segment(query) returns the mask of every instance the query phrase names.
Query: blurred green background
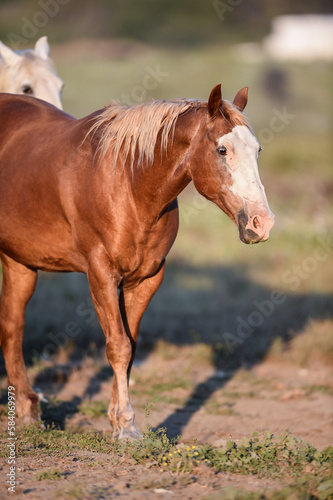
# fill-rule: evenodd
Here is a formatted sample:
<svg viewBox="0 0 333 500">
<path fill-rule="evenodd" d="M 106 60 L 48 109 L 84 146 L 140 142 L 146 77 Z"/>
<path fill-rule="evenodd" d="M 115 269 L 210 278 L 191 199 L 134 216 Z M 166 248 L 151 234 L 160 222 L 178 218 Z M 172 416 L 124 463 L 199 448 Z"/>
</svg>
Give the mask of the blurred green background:
<svg viewBox="0 0 333 500">
<path fill-rule="evenodd" d="M 276 216 L 276 224 L 267 243 L 251 247 L 239 242 L 237 229 L 221 211 L 198 195 L 191 186 L 180 196 L 181 225 L 178 238 L 169 256 L 165 281 L 152 302 L 143 320 L 138 356 L 145 357 L 161 339 L 178 345 L 204 343 L 212 347 L 215 366 L 222 367 L 250 366 L 270 355 L 304 365 L 314 362 L 331 363 L 333 359 L 333 246 L 331 241 L 333 216 L 332 125 L 332 63 L 319 60 L 306 62 L 273 60 L 254 48 L 247 52 L 238 44 L 248 42 L 260 43 L 270 30 L 272 18 L 285 14 L 330 13 L 331 1 L 275 1 L 251 0 L 218 2 L 198 0 L 192 2 L 175 0 L 101 1 L 51 0 L 47 2 L 2 0 L 0 10 L 0 39 L 8 45 L 14 34 L 26 39 L 30 29 L 32 35 L 25 46 L 31 47 L 40 36 L 48 35 L 53 59 L 58 73 L 65 82 L 63 97 L 64 110 L 77 117 L 83 116 L 115 99 L 134 104 L 144 101 L 177 97 L 207 98 L 213 86 L 221 81 L 224 98 L 231 100 L 241 87 L 249 85 L 249 102 L 245 111 L 263 147 L 259 167 L 270 205 Z M 62 352 L 72 359 L 98 352 L 105 340 L 90 306 L 86 278 L 79 275 L 66 276 L 41 274 L 38 288 L 28 308 L 25 344 L 26 357 L 30 360 L 48 352 Z M 263 301 L 270 301 L 275 290 L 282 292 L 284 300 L 262 319 L 248 338 L 242 339 L 236 335 L 240 317 L 247 323 Z M 82 331 L 73 344 L 61 335 L 69 321 L 74 321 Z M 43 4 L 51 9 L 46 24 L 33 31 Z M 274 118 L 283 115 L 279 130 L 274 127 Z M 44 347 L 53 342 L 55 348 L 48 351 Z"/>
<path fill-rule="evenodd" d="M 277 3 L 273 0 L 181 0 L 95 0 L 1 0 L 0 38 L 3 42 L 9 32 L 20 34 L 22 27 L 22 17 L 32 21 L 37 11 L 49 12 L 47 23 L 43 27 L 53 43 L 57 43 L 82 38 L 96 39 L 105 38 L 125 38 L 160 46 L 190 46 L 214 43 L 259 40 L 270 31 L 271 18 L 279 15 L 292 14 L 332 13 L 332 6 L 330 0 L 281 0 Z M 225 24 L 221 24 L 222 13 L 225 13 Z M 35 18 L 38 24 L 42 25 L 43 21 L 41 16 L 39 20 Z"/>
</svg>

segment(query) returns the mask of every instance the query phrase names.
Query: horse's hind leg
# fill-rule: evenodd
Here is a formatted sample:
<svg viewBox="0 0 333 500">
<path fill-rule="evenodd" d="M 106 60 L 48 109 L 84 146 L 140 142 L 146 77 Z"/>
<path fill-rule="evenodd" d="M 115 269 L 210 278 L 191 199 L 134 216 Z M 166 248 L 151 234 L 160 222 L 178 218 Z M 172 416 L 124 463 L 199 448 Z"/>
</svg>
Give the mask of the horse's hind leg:
<svg viewBox="0 0 333 500">
<path fill-rule="evenodd" d="M 8 385 L 15 387 L 16 416 L 21 419 L 24 423 L 28 423 L 38 420 L 38 397 L 34 392 L 29 381 L 23 357 L 22 344 L 23 340 L 25 311 L 26 306 L 34 291 L 37 278 L 37 272 L 26 267 L 14 261 L 5 255 L 1 254 L 1 258 L 3 273 L 2 291 L 0 299 L 0 342 L 5 361 L 8 379 Z"/>
</svg>

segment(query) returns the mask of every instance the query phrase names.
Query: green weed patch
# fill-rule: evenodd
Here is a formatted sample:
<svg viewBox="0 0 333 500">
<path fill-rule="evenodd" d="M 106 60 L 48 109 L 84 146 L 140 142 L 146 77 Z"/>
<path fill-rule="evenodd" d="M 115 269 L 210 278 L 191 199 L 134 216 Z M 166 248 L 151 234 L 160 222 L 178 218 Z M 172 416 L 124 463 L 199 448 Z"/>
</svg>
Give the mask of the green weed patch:
<svg viewBox="0 0 333 500">
<path fill-rule="evenodd" d="M 61 470 L 57 468 L 52 468 L 54 469 L 49 469 L 37 472 L 34 474 L 34 478 L 38 481 L 49 480 L 59 480 L 65 478 L 65 473 L 61 471 Z"/>
<path fill-rule="evenodd" d="M 302 440 L 292 436 L 287 432 L 277 437 L 268 432 L 260 436 L 255 432 L 251 438 L 244 438 L 239 441 L 227 441 L 217 447 L 209 444 L 187 443 L 181 443 L 179 439 L 169 439 L 164 428 L 154 432 L 148 427 L 142 439 L 134 441 L 113 441 L 97 432 L 82 433 L 65 431 L 55 429 L 43 430 L 35 426 L 30 426 L 21 430 L 17 436 L 17 456 L 31 456 L 42 455 L 55 456 L 72 454 L 81 451 L 88 451 L 107 454 L 116 462 L 121 458 L 127 457 L 129 464 L 145 464 L 150 467 L 155 467 L 161 470 L 181 473 L 192 472 L 203 463 L 217 471 L 265 476 L 279 476 L 289 474 L 297 477 L 309 471 L 315 476 L 327 477 L 333 471 L 333 447 L 330 446 L 320 451 Z M 2 433 L 1 440 L 5 441 L 6 437 Z"/>
</svg>

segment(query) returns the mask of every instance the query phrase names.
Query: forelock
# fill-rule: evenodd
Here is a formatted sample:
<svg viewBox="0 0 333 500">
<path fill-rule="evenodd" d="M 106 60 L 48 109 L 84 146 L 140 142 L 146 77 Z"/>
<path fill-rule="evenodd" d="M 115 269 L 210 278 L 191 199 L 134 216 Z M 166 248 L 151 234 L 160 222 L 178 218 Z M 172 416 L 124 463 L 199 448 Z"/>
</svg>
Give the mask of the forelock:
<svg viewBox="0 0 333 500">
<path fill-rule="evenodd" d="M 222 105 L 220 108 L 220 112 L 224 119 L 228 122 L 229 122 L 232 127 L 239 125 L 241 126 L 244 125 L 248 127 L 251 131 L 251 127 L 245 115 L 235 106 L 229 101 L 225 100 L 222 101 Z"/>
</svg>

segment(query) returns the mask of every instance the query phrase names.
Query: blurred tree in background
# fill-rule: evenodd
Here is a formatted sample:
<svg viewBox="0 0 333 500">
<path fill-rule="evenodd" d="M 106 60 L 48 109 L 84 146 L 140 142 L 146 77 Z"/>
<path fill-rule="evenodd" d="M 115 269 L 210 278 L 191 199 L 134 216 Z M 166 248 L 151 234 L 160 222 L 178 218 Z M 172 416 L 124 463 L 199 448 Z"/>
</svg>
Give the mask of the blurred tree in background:
<svg viewBox="0 0 333 500">
<path fill-rule="evenodd" d="M 332 12 L 332 4 L 330 0 L 257 0 L 137 0 L 1 0 L 0 11 L 0 39 L 6 43 L 10 41 L 9 33 L 22 37 L 21 43 L 28 38 L 35 41 L 34 27 L 38 29 L 38 36 L 43 29 L 48 35 L 52 43 L 61 42 L 85 37 L 92 38 L 126 38 L 158 45 L 186 45 L 205 44 L 217 42 L 236 42 L 246 40 L 258 40 L 269 32 L 271 19 L 276 16 L 285 14 L 326 13 Z"/>
</svg>

